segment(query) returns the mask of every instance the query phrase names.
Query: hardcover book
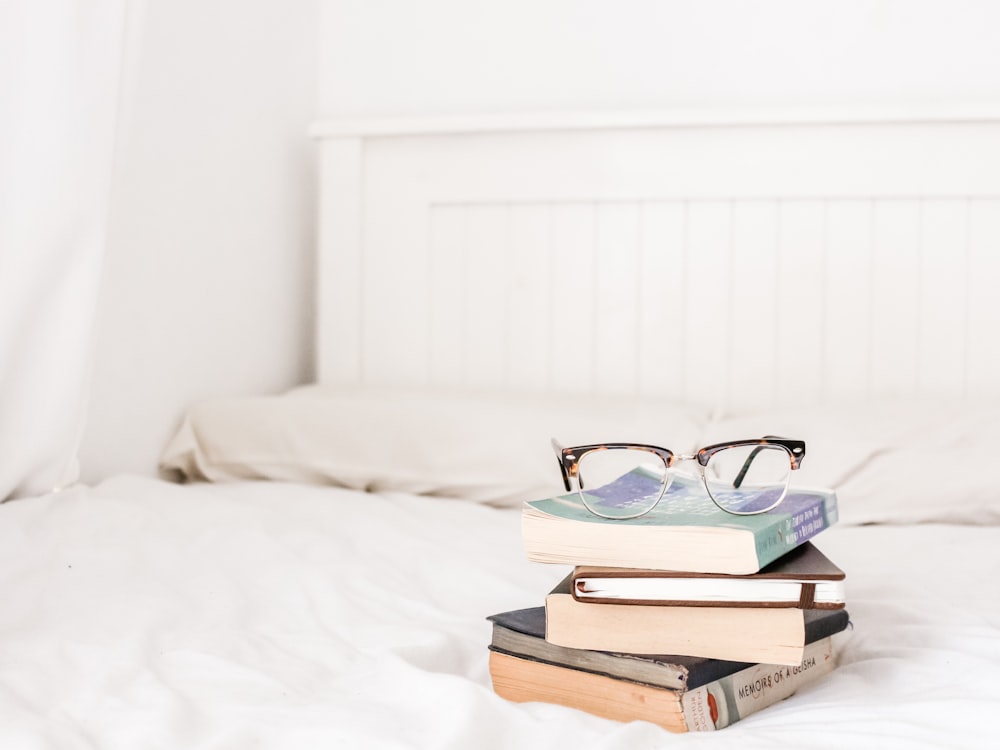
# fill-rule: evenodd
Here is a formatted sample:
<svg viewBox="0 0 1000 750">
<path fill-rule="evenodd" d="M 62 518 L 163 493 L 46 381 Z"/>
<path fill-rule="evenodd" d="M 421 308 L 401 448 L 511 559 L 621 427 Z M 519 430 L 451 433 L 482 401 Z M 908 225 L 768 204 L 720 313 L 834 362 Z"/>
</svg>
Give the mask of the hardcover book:
<svg viewBox="0 0 1000 750">
<path fill-rule="evenodd" d="M 573 707 L 619 721 L 648 720 L 675 732 L 719 729 L 791 695 L 800 687 L 831 671 L 835 665 L 832 636 L 847 627 L 848 617 L 846 610 L 827 611 L 807 628 L 807 646 L 801 662 L 794 666 L 745 663 L 683 656 L 621 654 L 559 647 L 545 641 L 545 608 L 537 607 L 492 615 L 493 637 L 490 647 L 490 670 L 495 693 L 514 701 L 543 701 Z"/>
<path fill-rule="evenodd" d="M 759 662 L 793 665 L 801 661 L 806 640 L 807 623 L 842 610 L 803 609 L 796 607 L 700 607 L 604 603 L 594 604 L 576 600 L 570 592 L 571 574 L 565 577 L 546 597 L 546 641 L 564 647 L 633 653 L 660 653 L 681 654 L 734 661 Z"/>
<path fill-rule="evenodd" d="M 571 593 L 577 601 L 592 603 L 640 604 L 696 607 L 759 607 L 839 609 L 845 606 L 844 572 L 810 542 L 806 542 L 754 574 L 746 575 L 700 574 L 672 571 L 586 566 L 577 566 L 572 574 Z"/>
<path fill-rule="evenodd" d="M 716 507 L 697 479 L 681 475 L 675 478 L 657 506 L 644 516 L 626 520 L 610 520 L 588 512 L 577 492 L 528 502 L 522 508 L 522 538 L 528 559 L 535 562 L 743 575 L 752 574 L 811 539 L 837 521 L 837 497 L 832 490 L 791 488 L 781 504 L 770 512 L 752 515 L 735 515 Z M 635 479 L 629 476 L 603 487 L 600 502 L 613 497 L 616 484 L 628 493 Z"/>
</svg>

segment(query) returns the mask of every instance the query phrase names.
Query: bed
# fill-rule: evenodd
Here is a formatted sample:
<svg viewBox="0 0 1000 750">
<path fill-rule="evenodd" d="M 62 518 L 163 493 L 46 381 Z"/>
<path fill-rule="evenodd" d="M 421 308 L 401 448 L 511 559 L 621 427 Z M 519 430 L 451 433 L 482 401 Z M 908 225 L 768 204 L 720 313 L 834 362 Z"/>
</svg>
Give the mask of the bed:
<svg viewBox="0 0 1000 750">
<path fill-rule="evenodd" d="M 1000 492 L 995 474 L 1000 447 L 1000 299 L 1000 122 L 988 119 L 727 117 L 593 113 L 589 114 L 319 123 L 317 382 L 279 395 L 221 398 L 193 405 L 164 451 L 160 477 L 120 476 L 0 505 L 0 746 L 7 748 L 259 748 L 671 747 L 985 747 L 996 743 L 993 714 L 1000 703 Z M 851 628 L 837 637 L 838 668 L 822 680 L 718 733 L 674 735 L 648 723 L 617 723 L 551 704 L 512 704 L 492 694 L 487 665 L 491 613 L 538 605 L 567 569 L 527 562 L 520 542 L 520 504 L 562 486 L 548 441 L 644 440 L 680 450 L 757 433 L 795 434 L 809 443 L 801 480 L 837 489 L 841 520 L 815 543 L 846 572 Z"/>
</svg>

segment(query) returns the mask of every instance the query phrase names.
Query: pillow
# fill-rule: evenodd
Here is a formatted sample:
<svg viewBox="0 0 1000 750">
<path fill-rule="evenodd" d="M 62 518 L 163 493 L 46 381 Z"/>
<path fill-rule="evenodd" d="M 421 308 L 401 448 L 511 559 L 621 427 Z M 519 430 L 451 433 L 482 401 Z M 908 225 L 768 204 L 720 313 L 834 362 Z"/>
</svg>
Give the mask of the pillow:
<svg viewBox="0 0 1000 750">
<path fill-rule="evenodd" d="M 792 475 L 793 485 L 831 487 L 838 493 L 839 524 L 941 522 L 945 523 L 1000 524 L 1000 404 L 965 401 L 886 400 L 868 403 L 858 402 L 726 416 L 711 423 L 705 433 L 705 444 L 736 438 L 773 434 L 806 440 L 807 452 L 801 468 Z"/>
<path fill-rule="evenodd" d="M 459 498 L 496 505 L 512 505 L 565 491 L 550 441 L 553 436 L 566 445 L 622 440 L 651 442 L 685 452 L 694 447 L 709 418 L 707 412 L 666 402 L 588 396 L 554 397 L 436 389 L 307 386 L 279 396 L 217 399 L 194 406 L 162 455 L 161 470 L 169 478 L 213 481 L 263 479 L 324 483 L 361 490 L 394 491 Z"/>
</svg>

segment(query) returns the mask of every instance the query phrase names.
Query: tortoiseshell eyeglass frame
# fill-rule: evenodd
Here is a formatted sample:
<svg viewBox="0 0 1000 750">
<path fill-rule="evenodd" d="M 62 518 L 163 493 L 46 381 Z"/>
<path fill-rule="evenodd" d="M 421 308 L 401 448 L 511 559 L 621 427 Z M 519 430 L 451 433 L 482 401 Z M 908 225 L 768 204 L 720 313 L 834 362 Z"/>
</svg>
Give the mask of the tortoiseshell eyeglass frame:
<svg viewBox="0 0 1000 750">
<path fill-rule="evenodd" d="M 805 441 L 774 436 L 765 436 L 757 439 L 746 439 L 714 444 L 702 448 L 693 454 L 677 454 L 668 449 L 653 445 L 636 443 L 607 443 L 569 447 L 564 447 L 553 437 L 551 442 L 557 458 L 566 490 L 572 493 L 571 479 L 576 479 L 580 493 L 579 463 L 586 454 L 597 451 L 623 449 L 647 451 L 658 456 L 668 470 L 677 462 L 683 460 L 695 460 L 699 464 L 701 479 L 711 499 L 721 510 L 734 515 L 755 515 L 773 510 L 784 499 L 785 493 L 771 506 L 757 510 L 742 512 L 724 507 L 716 501 L 708 487 L 705 469 L 713 455 L 730 448 L 757 446 L 748 456 L 734 482 L 734 487 L 739 488 L 756 455 L 762 450 L 775 447 L 784 450 L 788 456 L 791 470 L 798 470 L 806 454 Z M 652 506 L 641 513 L 623 519 L 638 517 L 651 511 L 662 498 L 662 494 Z"/>
</svg>

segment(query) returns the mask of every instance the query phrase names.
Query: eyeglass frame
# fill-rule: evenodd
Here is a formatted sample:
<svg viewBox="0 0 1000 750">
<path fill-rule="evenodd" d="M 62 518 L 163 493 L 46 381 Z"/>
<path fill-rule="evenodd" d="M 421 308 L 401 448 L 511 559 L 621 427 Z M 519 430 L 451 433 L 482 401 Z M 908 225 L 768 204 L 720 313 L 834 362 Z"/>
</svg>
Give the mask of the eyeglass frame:
<svg viewBox="0 0 1000 750">
<path fill-rule="evenodd" d="M 626 449 L 646 451 L 659 456 L 668 473 L 676 461 L 695 460 L 699 465 L 699 473 L 705 489 L 713 503 L 722 510 L 733 515 L 756 515 L 767 512 L 779 506 L 787 495 L 787 478 L 785 491 L 776 503 L 769 507 L 759 510 L 743 512 L 723 507 L 714 497 L 709 489 L 705 469 L 713 455 L 730 448 L 757 446 L 748 456 L 734 482 L 734 488 L 738 489 L 757 454 L 767 446 L 777 446 L 787 452 L 792 472 L 799 469 L 806 452 L 804 441 L 768 435 L 757 439 L 745 439 L 713 444 L 699 449 L 694 454 L 678 454 L 666 448 L 643 443 L 606 443 L 567 447 L 561 445 L 554 437 L 550 441 L 556 454 L 566 491 L 573 492 L 570 479 L 575 478 L 578 486 L 576 492 L 582 496 L 584 491 L 580 482 L 579 463 L 586 454 L 596 451 Z M 627 520 L 640 517 L 652 511 L 662 499 L 670 483 L 665 476 L 664 487 L 655 503 L 641 513 L 631 516 L 617 518 L 596 513 L 584 504 L 588 511 L 600 517 L 612 520 Z"/>
</svg>

